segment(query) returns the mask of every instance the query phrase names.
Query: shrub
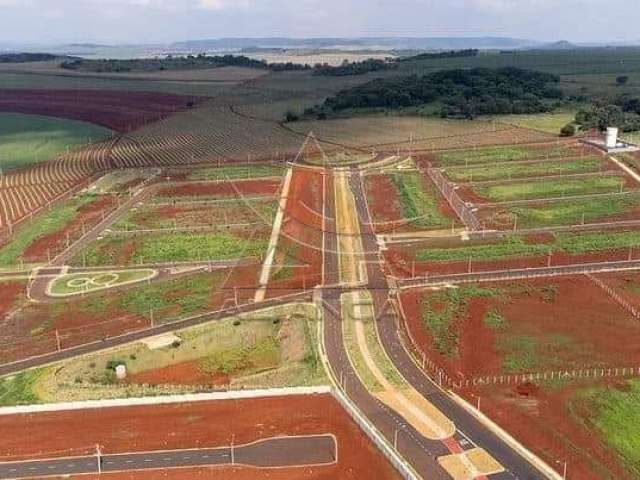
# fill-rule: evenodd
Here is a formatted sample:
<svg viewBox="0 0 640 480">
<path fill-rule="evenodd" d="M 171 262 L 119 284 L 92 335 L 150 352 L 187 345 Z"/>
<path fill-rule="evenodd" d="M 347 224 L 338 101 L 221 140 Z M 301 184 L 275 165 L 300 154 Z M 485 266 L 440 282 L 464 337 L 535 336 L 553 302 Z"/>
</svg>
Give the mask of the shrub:
<svg viewBox="0 0 640 480">
<path fill-rule="evenodd" d="M 560 136 L 565 137 L 571 137 L 575 135 L 576 133 L 576 127 L 574 123 L 568 123 L 568 124 L 562 127 L 560 131 Z"/>
</svg>

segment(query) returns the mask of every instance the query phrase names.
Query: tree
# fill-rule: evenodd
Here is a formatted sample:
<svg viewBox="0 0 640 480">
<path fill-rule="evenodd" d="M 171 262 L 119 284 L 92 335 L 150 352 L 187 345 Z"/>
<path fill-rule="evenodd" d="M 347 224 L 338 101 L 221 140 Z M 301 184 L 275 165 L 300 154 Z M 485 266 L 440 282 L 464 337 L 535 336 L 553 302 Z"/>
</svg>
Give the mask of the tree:
<svg viewBox="0 0 640 480">
<path fill-rule="evenodd" d="M 576 127 L 574 123 L 568 123 L 568 124 L 562 127 L 560 132 L 560 136 L 563 137 L 571 137 L 575 135 L 576 133 Z"/>
<path fill-rule="evenodd" d="M 629 79 L 629 77 L 627 76 L 619 76 L 616 78 L 616 82 L 617 86 L 623 86 L 627 84 Z"/>
</svg>

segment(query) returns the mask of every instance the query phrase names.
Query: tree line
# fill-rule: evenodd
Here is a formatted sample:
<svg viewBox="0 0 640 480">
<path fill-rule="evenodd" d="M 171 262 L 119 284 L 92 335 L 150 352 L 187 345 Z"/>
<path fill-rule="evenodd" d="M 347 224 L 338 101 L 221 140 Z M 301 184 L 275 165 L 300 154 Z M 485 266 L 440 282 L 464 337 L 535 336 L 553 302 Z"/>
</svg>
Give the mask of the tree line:
<svg viewBox="0 0 640 480">
<path fill-rule="evenodd" d="M 344 90 L 329 98 L 322 104 L 306 111 L 306 115 L 315 115 L 319 118 L 326 118 L 333 115 L 371 109 L 394 110 L 431 105 L 439 106 L 438 112 L 442 118 L 459 118 L 472 119 L 480 115 L 540 113 L 551 111 L 564 96 L 557 86 L 560 80 L 558 76 L 547 73 L 510 67 L 495 69 L 485 68 L 444 70 L 421 76 L 414 75 L 385 79 L 376 79 L 361 85 Z"/>
</svg>

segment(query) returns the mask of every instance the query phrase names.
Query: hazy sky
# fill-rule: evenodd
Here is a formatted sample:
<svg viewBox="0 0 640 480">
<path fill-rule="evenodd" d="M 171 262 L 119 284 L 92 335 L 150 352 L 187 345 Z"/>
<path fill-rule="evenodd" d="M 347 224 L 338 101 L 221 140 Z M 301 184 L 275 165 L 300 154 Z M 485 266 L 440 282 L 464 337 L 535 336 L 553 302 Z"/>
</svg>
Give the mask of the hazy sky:
<svg viewBox="0 0 640 480">
<path fill-rule="evenodd" d="M 189 39 L 253 36 L 470 36 L 493 35 L 548 40 L 568 39 L 572 41 L 640 41 L 640 7 L 637 0 L 0 0 L 0 42 L 39 43 L 62 42 L 166 42 Z"/>
</svg>

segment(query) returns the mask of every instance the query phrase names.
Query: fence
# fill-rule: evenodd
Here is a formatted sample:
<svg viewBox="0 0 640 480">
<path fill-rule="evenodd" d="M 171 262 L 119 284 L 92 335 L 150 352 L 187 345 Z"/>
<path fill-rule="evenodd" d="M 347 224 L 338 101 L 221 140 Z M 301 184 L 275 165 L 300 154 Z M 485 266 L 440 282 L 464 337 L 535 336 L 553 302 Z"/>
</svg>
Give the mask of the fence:
<svg viewBox="0 0 640 480">
<path fill-rule="evenodd" d="M 623 308 L 631 314 L 635 319 L 640 319 L 640 312 L 632 305 L 612 288 L 603 281 L 597 278 L 593 275 L 587 272 L 586 276 L 602 289 L 615 301 Z"/>
<path fill-rule="evenodd" d="M 474 231 L 480 231 L 483 227 L 480 222 L 472 211 L 462 199 L 460 198 L 452 184 L 443 176 L 440 170 L 428 165 L 426 170 L 428 175 L 464 224 L 470 229 Z"/>
</svg>

